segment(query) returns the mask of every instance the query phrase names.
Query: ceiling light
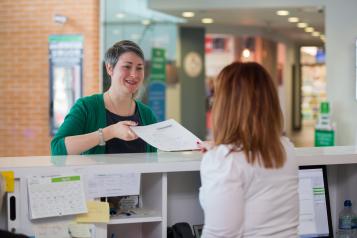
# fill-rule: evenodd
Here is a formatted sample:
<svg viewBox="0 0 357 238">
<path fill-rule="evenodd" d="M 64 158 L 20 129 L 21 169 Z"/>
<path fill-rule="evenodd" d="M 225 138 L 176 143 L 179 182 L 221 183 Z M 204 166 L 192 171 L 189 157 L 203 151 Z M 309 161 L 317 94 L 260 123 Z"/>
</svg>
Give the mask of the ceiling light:
<svg viewBox="0 0 357 238">
<path fill-rule="evenodd" d="M 214 22 L 212 18 L 204 18 L 200 21 L 205 24 L 210 24 Z"/>
<path fill-rule="evenodd" d="M 300 28 L 304 28 L 308 26 L 308 24 L 306 23 L 301 22 L 297 24 L 297 27 Z"/>
<path fill-rule="evenodd" d="M 195 16 L 195 13 L 193 12 L 188 12 L 190 11 L 186 12 L 183 12 L 182 15 L 183 17 L 190 18 Z"/>
<path fill-rule="evenodd" d="M 142 19 L 142 24 L 144 25 L 148 25 L 152 22 L 148 19 L 144 19 L 143 21 Z"/>
<path fill-rule="evenodd" d="M 288 22 L 295 23 L 299 21 L 299 18 L 295 17 L 289 17 L 288 20 Z"/>
<path fill-rule="evenodd" d="M 250 50 L 246 48 L 242 51 L 242 56 L 245 58 L 249 58 L 251 54 Z"/>
<path fill-rule="evenodd" d="M 120 12 L 121 13 L 117 13 L 116 16 L 118 18 L 124 18 L 125 16 L 125 14 Z"/>
<path fill-rule="evenodd" d="M 306 27 L 305 30 L 305 32 L 313 32 L 314 30 L 314 28 L 312 27 Z"/>
<path fill-rule="evenodd" d="M 312 32 L 312 36 L 313 36 L 317 37 L 321 35 L 320 32 Z"/>
<path fill-rule="evenodd" d="M 279 10 L 275 13 L 280 16 L 285 16 L 289 15 L 289 11 L 285 10 Z"/>
</svg>

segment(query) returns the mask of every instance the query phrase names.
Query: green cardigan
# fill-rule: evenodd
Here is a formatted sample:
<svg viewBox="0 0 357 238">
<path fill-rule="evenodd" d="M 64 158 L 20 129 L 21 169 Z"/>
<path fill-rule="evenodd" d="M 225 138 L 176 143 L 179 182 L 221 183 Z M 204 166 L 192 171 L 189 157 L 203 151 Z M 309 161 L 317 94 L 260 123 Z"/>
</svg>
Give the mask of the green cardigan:
<svg viewBox="0 0 357 238">
<path fill-rule="evenodd" d="M 64 140 L 68 136 L 79 135 L 89 133 L 96 131 L 100 128 L 106 127 L 106 115 L 103 94 L 96 94 L 91 96 L 80 98 L 71 109 L 69 113 L 65 118 L 63 123 L 54 137 L 51 142 L 51 155 L 67 155 L 67 151 Z M 145 125 L 156 123 L 157 119 L 150 108 L 139 101 L 135 101 L 138 109 L 141 121 Z M 105 146 L 96 146 L 81 154 L 105 154 Z M 146 152 L 156 152 L 157 149 L 147 144 Z"/>
</svg>

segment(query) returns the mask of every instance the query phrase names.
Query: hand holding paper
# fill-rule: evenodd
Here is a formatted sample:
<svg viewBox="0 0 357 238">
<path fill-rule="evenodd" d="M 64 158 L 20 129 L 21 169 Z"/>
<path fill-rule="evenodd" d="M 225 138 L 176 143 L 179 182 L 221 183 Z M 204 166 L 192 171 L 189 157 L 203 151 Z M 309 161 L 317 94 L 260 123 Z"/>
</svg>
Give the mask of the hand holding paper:
<svg viewBox="0 0 357 238">
<path fill-rule="evenodd" d="M 170 119 L 165 121 L 145 126 L 136 126 L 130 127 L 134 132 L 147 143 L 163 151 L 174 151 L 195 150 L 199 150 L 197 142 L 201 142 L 201 140 L 180 124 L 173 119 Z"/>
</svg>

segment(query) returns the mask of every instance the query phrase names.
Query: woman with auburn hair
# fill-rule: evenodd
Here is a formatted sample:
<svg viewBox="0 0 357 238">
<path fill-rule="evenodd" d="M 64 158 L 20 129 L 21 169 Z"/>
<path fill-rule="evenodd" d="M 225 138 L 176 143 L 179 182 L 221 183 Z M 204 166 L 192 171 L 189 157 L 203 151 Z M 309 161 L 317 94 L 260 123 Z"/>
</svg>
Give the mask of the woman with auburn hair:
<svg viewBox="0 0 357 238">
<path fill-rule="evenodd" d="M 221 237 L 227 238 L 250 237 L 297 237 L 299 204 L 298 203 L 298 168 L 294 155 L 294 147 L 286 137 L 282 137 L 283 125 L 283 118 L 279 103 L 276 87 L 268 72 L 259 64 L 252 62 L 245 63 L 235 62 L 225 67 L 220 73 L 215 82 L 214 88 L 215 94 L 212 112 L 213 132 L 213 146 L 207 149 L 201 164 L 201 175 L 200 202 L 204 211 L 205 221 L 202 238 Z"/>
</svg>

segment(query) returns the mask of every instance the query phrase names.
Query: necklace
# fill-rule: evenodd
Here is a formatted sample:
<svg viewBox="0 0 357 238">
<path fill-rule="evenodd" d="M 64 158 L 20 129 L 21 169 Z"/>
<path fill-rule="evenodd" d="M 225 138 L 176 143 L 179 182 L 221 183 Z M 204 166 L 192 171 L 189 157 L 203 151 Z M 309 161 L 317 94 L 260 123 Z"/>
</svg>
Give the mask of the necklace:
<svg viewBox="0 0 357 238">
<path fill-rule="evenodd" d="M 134 101 L 130 100 L 129 109 L 129 111 L 128 109 L 129 113 L 124 113 L 125 114 L 121 113 L 119 113 L 120 111 L 116 106 L 116 105 L 109 92 L 107 94 L 109 98 L 110 103 L 112 107 L 115 111 L 114 113 L 121 116 L 125 116 L 130 116 L 132 114 L 131 112 L 132 106 L 132 102 Z"/>
</svg>

